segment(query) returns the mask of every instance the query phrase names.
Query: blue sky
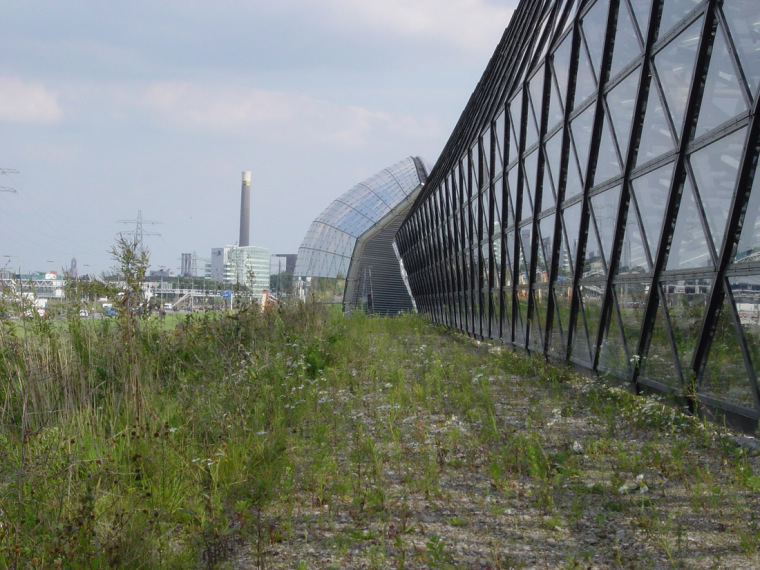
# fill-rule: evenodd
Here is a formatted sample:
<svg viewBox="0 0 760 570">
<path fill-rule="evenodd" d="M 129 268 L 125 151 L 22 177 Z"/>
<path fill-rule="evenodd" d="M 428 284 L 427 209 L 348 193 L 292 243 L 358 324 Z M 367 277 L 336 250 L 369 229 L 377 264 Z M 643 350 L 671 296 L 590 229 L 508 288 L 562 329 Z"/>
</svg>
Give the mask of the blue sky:
<svg viewBox="0 0 760 570">
<path fill-rule="evenodd" d="M 269 248 L 272 253 L 295 253 L 312 220 L 336 197 L 377 171 L 413 154 L 434 164 L 510 19 L 516 0 L 268 0 L 169 0 L 93 1 L 30 0 L 4 3 L 0 25 L 0 168 L 19 171 L 0 177 L 0 186 L 17 189 L 17 193 L 0 192 L 0 265 L 46 271 L 63 268 L 76 256 L 80 272 L 99 274 L 113 265 L 108 252 L 119 232 L 134 231 L 137 215 L 161 224 L 144 224 L 145 238 L 153 267 L 177 270 L 182 252 L 197 252 L 200 267 L 212 248 L 237 242 L 241 170 L 252 170 L 251 244 Z"/>
</svg>

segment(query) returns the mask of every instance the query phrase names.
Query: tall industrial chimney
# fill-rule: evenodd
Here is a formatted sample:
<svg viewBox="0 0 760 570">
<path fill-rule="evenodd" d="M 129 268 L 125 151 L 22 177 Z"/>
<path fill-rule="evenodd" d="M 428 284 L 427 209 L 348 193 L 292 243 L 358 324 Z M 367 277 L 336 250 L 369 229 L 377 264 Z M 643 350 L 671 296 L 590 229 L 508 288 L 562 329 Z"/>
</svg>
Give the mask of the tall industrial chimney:
<svg viewBox="0 0 760 570">
<path fill-rule="evenodd" d="M 243 171 L 242 174 L 241 200 L 240 223 L 240 232 L 238 244 L 241 247 L 249 246 L 250 207 L 250 189 L 251 171 Z"/>
</svg>

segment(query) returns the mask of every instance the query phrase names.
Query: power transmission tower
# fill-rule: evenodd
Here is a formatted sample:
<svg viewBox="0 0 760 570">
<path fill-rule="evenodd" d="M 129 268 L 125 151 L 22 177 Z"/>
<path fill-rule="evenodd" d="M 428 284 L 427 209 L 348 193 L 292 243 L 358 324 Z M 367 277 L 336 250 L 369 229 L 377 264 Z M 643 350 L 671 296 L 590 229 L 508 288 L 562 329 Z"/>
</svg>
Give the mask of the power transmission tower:
<svg viewBox="0 0 760 570">
<path fill-rule="evenodd" d="M 10 169 L 0 168 L 0 175 L 18 174 L 18 170 Z M 0 186 L 0 192 L 4 192 L 17 193 L 17 191 L 15 188 L 3 186 Z"/>
<path fill-rule="evenodd" d="M 143 249 L 143 236 L 160 236 L 161 234 L 153 232 L 145 232 L 143 229 L 143 224 L 160 224 L 163 222 L 143 219 L 142 216 L 141 210 L 138 210 L 138 214 L 136 220 L 118 220 L 116 223 L 135 224 L 135 230 L 133 231 L 124 232 L 124 235 L 133 235 L 135 244 L 139 249 Z"/>
</svg>

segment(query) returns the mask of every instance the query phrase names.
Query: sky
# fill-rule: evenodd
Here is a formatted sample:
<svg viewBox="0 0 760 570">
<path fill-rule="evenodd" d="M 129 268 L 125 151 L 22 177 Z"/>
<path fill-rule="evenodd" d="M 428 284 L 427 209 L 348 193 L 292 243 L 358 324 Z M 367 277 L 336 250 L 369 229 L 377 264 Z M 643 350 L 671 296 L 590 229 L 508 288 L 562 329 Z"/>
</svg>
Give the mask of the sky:
<svg viewBox="0 0 760 570">
<path fill-rule="evenodd" d="M 420 156 L 431 165 L 437 160 L 509 21 L 517 0 L 257 0 L 138 0 L 105 2 L 90 0 L 5 0 L 0 21 L 0 170 L 0 187 L 16 192 L 0 192 L 0 265 L 21 272 L 63 270 L 76 258 L 79 274 L 100 275 L 115 266 L 110 251 L 120 234 L 131 239 L 140 216 L 152 268 L 179 272 L 181 253 L 196 253 L 200 272 L 212 248 L 236 244 L 239 233 L 241 171 L 252 171 L 250 243 L 277 253 L 296 253 L 309 225 L 333 200 L 358 183 L 409 156 Z"/>
</svg>

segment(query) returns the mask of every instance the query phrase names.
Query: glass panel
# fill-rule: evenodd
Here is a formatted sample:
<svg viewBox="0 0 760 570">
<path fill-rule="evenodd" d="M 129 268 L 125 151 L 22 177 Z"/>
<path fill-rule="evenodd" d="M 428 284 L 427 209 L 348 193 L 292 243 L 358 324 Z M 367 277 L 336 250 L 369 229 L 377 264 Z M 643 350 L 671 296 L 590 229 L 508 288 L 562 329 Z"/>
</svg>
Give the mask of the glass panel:
<svg viewBox="0 0 760 570">
<path fill-rule="evenodd" d="M 643 360 L 641 374 L 645 377 L 681 390 L 681 379 L 675 364 L 670 335 L 662 307 L 658 307 L 657 315 L 654 324 L 649 348 L 646 358 Z"/>
<path fill-rule="evenodd" d="M 504 178 L 499 178 L 494 184 L 494 235 L 497 235 L 500 228 L 508 224 L 502 224 L 503 203 L 504 189 Z"/>
<path fill-rule="evenodd" d="M 522 90 L 520 90 L 510 104 L 511 129 L 510 130 L 512 138 L 510 151 L 511 161 L 518 157 L 519 150 L 519 141 L 522 107 Z"/>
<path fill-rule="evenodd" d="M 620 185 L 591 198 L 591 202 L 606 263 L 609 267 L 611 256 L 611 250 L 614 240 L 615 230 L 617 226 L 617 218 L 619 205 L 620 191 Z"/>
<path fill-rule="evenodd" d="M 541 289 L 533 291 L 534 307 L 530 330 L 530 340 L 529 349 L 536 351 L 543 351 L 543 328 L 545 321 L 545 301 L 546 291 Z"/>
<path fill-rule="evenodd" d="M 567 200 L 583 192 L 583 186 L 578 167 L 578 162 L 574 148 L 574 146 L 571 142 L 570 147 L 568 161 L 566 186 L 564 199 Z"/>
<path fill-rule="evenodd" d="M 632 10 L 638 25 L 641 37 L 646 40 L 652 2 L 646 2 L 639 0 L 632 0 L 631 3 Z"/>
<path fill-rule="evenodd" d="M 621 167 L 612 136 L 609 130 L 609 122 L 603 113 L 603 122 L 595 172 L 593 184 L 597 185 L 620 174 Z"/>
<path fill-rule="evenodd" d="M 540 128 L 542 116 L 543 93 L 544 79 L 544 67 L 542 64 L 531 80 L 529 86 L 529 93 L 532 105 L 533 112 L 535 119 L 535 125 Z M 525 143 L 528 147 L 531 143 Z"/>
<path fill-rule="evenodd" d="M 757 94 L 760 81 L 760 3 L 755 0 L 733 0 L 722 5 L 734 44 L 746 78 L 752 93 Z"/>
<path fill-rule="evenodd" d="M 735 263 L 743 263 L 760 260 L 760 176 L 756 172 L 747 207 L 741 235 L 734 260 Z"/>
<path fill-rule="evenodd" d="M 588 236 L 585 251 L 584 263 L 582 276 L 585 278 L 602 276 L 606 274 L 600 242 L 595 224 L 593 218 L 589 222 Z"/>
<path fill-rule="evenodd" d="M 709 227 L 716 250 L 720 249 L 737 180 L 739 164 L 744 147 L 746 128 L 731 134 L 694 153 L 689 159 L 695 178 L 698 190 L 707 219 Z"/>
<path fill-rule="evenodd" d="M 741 349 L 742 335 L 734 325 L 733 304 L 730 297 L 726 294 L 717 322 L 704 373 L 699 385 L 699 393 L 708 395 L 718 399 L 752 408 L 756 407 L 752 386 L 750 382 L 750 374 L 746 367 Z M 760 314 L 756 303 L 737 303 L 739 310 L 739 320 L 747 338 L 753 341 L 760 325 Z"/>
<path fill-rule="evenodd" d="M 491 179 L 490 162 L 491 164 L 491 129 L 487 128 L 482 134 L 482 147 L 480 155 L 481 158 L 482 174 L 480 181 L 481 183 L 479 187 L 487 186 Z M 472 156 L 475 158 L 476 154 Z"/>
<path fill-rule="evenodd" d="M 743 94 L 743 88 L 736 75 L 734 66 L 720 25 L 716 33 L 702 103 L 700 109 L 695 136 L 699 136 L 705 133 L 735 116 L 745 112 L 747 108 Z"/>
<path fill-rule="evenodd" d="M 546 188 L 548 184 L 551 188 L 555 202 L 560 178 L 561 155 L 562 139 L 562 132 L 561 130 L 545 143 L 545 171 L 550 175 L 544 177 L 544 199 L 546 199 Z"/>
<path fill-rule="evenodd" d="M 689 92 L 691 86 L 695 60 L 701 32 L 702 19 L 701 18 L 685 30 L 656 55 L 654 59 L 654 65 L 663 88 L 663 92 L 677 133 L 680 133 Z"/>
<path fill-rule="evenodd" d="M 552 80 L 551 83 L 551 88 L 549 110 L 549 114 L 547 124 L 548 131 L 550 131 L 559 123 L 564 119 L 564 111 L 561 105 L 556 86 Z"/>
<path fill-rule="evenodd" d="M 607 26 L 607 19 L 609 0 L 598 0 L 588 13 L 584 17 L 582 21 L 582 27 L 597 80 L 600 75 L 601 62 Z"/>
<path fill-rule="evenodd" d="M 682 20 L 701 0 L 666 0 L 663 8 L 659 32 L 660 37 L 664 36 L 668 31 Z M 634 0 L 635 3 L 641 0 Z"/>
<path fill-rule="evenodd" d="M 532 233 L 530 224 L 528 226 L 521 229 L 519 234 L 520 238 L 520 248 L 519 252 L 520 256 L 520 284 L 527 284 L 528 282 L 529 271 L 531 256 Z"/>
<path fill-rule="evenodd" d="M 510 226 L 511 224 L 516 223 L 514 207 L 516 203 L 518 184 L 518 169 L 516 165 L 508 172 L 508 194 L 509 202 L 508 200 Z"/>
<path fill-rule="evenodd" d="M 537 271 L 547 274 L 546 279 L 548 279 L 548 273 L 550 269 L 552 256 L 555 218 L 553 214 L 540 219 L 539 230 L 539 234 L 540 244 Z"/>
<path fill-rule="evenodd" d="M 515 334 L 514 343 L 521 346 L 525 345 L 525 319 L 527 307 L 527 286 L 520 286 L 517 291 L 517 303 L 514 316 L 515 324 Z"/>
<path fill-rule="evenodd" d="M 636 353 L 638 346 L 646 304 L 649 292 L 649 283 L 619 283 L 613 285 L 614 293 L 618 303 L 623 333 L 634 364 L 638 357 Z"/>
<path fill-rule="evenodd" d="M 673 150 L 675 143 L 670 126 L 665 116 L 664 108 L 659 90 L 659 85 L 656 76 L 652 76 L 643 128 L 638 149 L 637 164 L 643 164 L 654 158 Z"/>
<path fill-rule="evenodd" d="M 613 307 L 610 318 L 606 319 L 603 340 L 600 349 L 599 364 L 598 366 L 600 371 L 610 373 L 614 376 L 620 378 L 628 378 L 632 370 L 632 363 L 619 322 L 617 310 Z"/>
<path fill-rule="evenodd" d="M 555 307 L 553 317 L 552 333 L 550 339 L 550 345 L 549 350 L 554 354 L 564 357 L 566 346 L 566 334 L 571 305 L 572 290 L 570 286 L 570 281 L 562 277 L 559 277 L 553 288 Z"/>
<path fill-rule="evenodd" d="M 535 207 L 540 205 L 535 204 L 535 194 L 534 190 L 536 186 L 537 168 L 537 161 L 538 151 L 536 150 L 526 157 L 524 167 L 524 182 L 523 187 L 524 191 L 522 209 L 522 221 L 538 213 Z"/>
<path fill-rule="evenodd" d="M 596 84 L 588 59 L 587 52 L 582 42 L 579 51 L 579 56 L 578 69 L 576 77 L 576 84 L 575 95 L 576 107 L 595 92 Z"/>
<path fill-rule="evenodd" d="M 760 375 L 760 275 L 750 275 L 746 276 L 733 277 L 728 280 L 734 302 L 737 310 L 742 333 L 746 343 L 756 378 Z M 738 358 L 738 353 L 735 353 L 735 358 Z"/>
<path fill-rule="evenodd" d="M 495 160 L 494 169 L 494 175 L 497 176 L 504 169 L 504 162 L 505 142 L 504 138 L 506 119 L 506 115 L 505 111 L 502 111 L 497 118 L 494 125 L 494 140 L 495 144 L 494 151 Z"/>
<path fill-rule="evenodd" d="M 708 244 L 704 232 L 692 186 L 687 177 L 684 187 L 667 264 L 667 269 L 672 270 L 705 267 L 712 267 L 713 263 Z"/>
<path fill-rule="evenodd" d="M 571 128 L 575 145 L 578 155 L 582 179 L 585 179 L 586 170 L 588 165 L 588 156 L 594 117 L 594 105 L 591 105 L 572 121 Z"/>
<path fill-rule="evenodd" d="M 641 68 L 639 67 L 612 90 L 607 95 L 608 108 L 621 156 L 625 160 L 628 150 L 633 114 L 635 107 L 636 98 Z"/>
<path fill-rule="evenodd" d="M 572 34 L 568 34 L 554 53 L 553 62 L 553 67 L 561 99 L 564 105 L 567 89 L 567 82 L 569 75 L 569 65 L 572 42 Z"/>
<path fill-rule="evenodd" d="M 560 257 L 560 264 L 559 271 L 561 276 L 564 266 L 567 266 L 568 276 L 572 276 L 574 268 L 574 261 L 578 246 L 580 223 L 582 202 L 579 202 L 564 210 L 563 214 L 565 234 L 562 238 L 566 245 L 567 263 L 562 263 L 562 258 Z"/>
<path fill-rule="evenodd" d="M 622 275 L 627 274 L 645 274 L 650 272 L 650 266 L 645 251 L 643 238 L 638 221 L 637 211 L 637 207 L 634 196 L 631 196 L 622 247 L 621 258 L 618 270 L 618 274 Z"/>
<path fill-rule="evenodd" d="M 688 379 L 691 374 L 691 364 L 708 299 L 712 281 L 705 279 L 683 280 L 663 283 L 664 300 L 667 307 L 675 343 L 683 374 Z"/>
<path fill-rule="evenodd" d="M 641 219 L 651 258 L 654 259 L 660 239 L 664 214 L 667 206 L 668 195 L 673 173 L 674 163 L 671 163 L 638 178 L 633 183 L 633 189 L 638 203 L 644 206 L 640 209 Z"/>
<path fill-rule="evenodd" d="M 642 50 L 642 46 L 639 41 L 632 19 L 625 2 L 621 2 L 618 13 L 614 50 L 613 54 L 610 77 L 613 77 L 631 61 L 641 54 Z M 642 0 L 636 0 L 638 3 Z"/>
<path fill-rule="evenodd" d="M 591 355 L 589 343 L 589 338 L 586 327 L 586 322 L 583 304 L 583 295 L 579 292 L 579 308 L 574 329 L 572 344 L 572 357 L 582 362 L 591 363 Z"/>
</svg>

